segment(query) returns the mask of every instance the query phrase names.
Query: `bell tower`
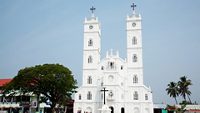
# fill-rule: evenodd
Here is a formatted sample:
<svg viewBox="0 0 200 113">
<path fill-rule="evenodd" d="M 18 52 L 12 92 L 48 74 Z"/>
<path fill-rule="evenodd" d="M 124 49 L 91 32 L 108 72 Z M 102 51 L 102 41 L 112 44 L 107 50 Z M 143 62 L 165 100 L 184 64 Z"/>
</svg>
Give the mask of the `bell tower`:
<svg viewBox="0 0 200 113">
<path fill-rule="evenodd" d="M 142 53 L 142 36 L 141 29 L 142 31 L 141 20 L 141 15 L 136 13 L 135 9 L 136 5 L 133 3 L 134 4 L 130 6 L 133 8 L 133 12 L 132 14 L 127 16 L 126 21 L 127 40 L 127 64 L 128 72 L 130 76 L 131 77 L 137 79 L 137 84 L 143 84 L 143 70 Z M 133 81 L 134 83 L 134 80 Z"/>
<path fill-rule="evenodd" d="M 101 33 L 100 24 L 97 17 L 95 17 L 94 12 L 95 8 L 94 7 L 90 8 L 91 12 L 91 17 L 87 18 L 85 18 L 84 25 L 84 41 L 83 58 L 83 85 L 88 85 L 87 80 L 88 82 L 88 77 L 90 77 L 94 82 L 91 82 L 91 84 L 88 84 L 90 85 L 94 83 L 95 83 L 95 77 L 95 73 L 92 73 L 92 71 L 97 69 L 98 64 L 100 61 L 100 50 L 101 43 L 100 45 L 101 38 L 100 40 Z"/>
<path fill-rule="evenodd" d="M 103 59 L 100 59 L 101 41 L 101 27 L 97 17 L 94 14 L 95 7 L 91 7 L 91 15 L 89 18 L 85 18 L 84 25 L 84 36 L 83 59 L 83 83 L 77 90 L 75 96 L 74 109 L 74 113 L 121 113 L 153 113 L 153 107 L 152 94 L 151 89 L 143 84 L 143 74 L 142 51 L 142 38 L 141 29 L 142 31 L 141 22 L 141 15 L 136 13 L 135 10 L 136 5 L 134 3 L 132 6 L 134 12 L 127 16 L 126 20 L 127 42 L 127 59 L 120 58 L 119 53 L 114 54 L 112 51 L 107 53 Z"/>
</svg>

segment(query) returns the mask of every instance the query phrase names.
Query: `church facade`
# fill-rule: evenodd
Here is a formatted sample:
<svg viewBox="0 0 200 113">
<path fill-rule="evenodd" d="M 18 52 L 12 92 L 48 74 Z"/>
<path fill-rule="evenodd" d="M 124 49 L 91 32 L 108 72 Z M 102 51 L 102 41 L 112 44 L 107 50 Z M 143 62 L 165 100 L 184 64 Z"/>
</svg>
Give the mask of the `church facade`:
<svg viewBox="0 0 200 113">
<path fill-rule="evenodd" d="M 141 15 L 136 13 L 134 9 L 132 14 L 127 16 L 126 21 L 127 43 L 127 59 L 121 59 L 118 52 L 108 51 L 105 57 L 101 59 L 101 53 L 100 55 L 101 47 L 101 27 L 98 19 L 93 13 L 94 8 L 92 8 L 92 16 L 85 19 L 84 24 L 84 38 L 83 61 L 83 72 L 82 85 L 78 89 L 76 95 L 75 93 L 74 113 L 101 113 L 101 109 L 104 104 L 110 108 L 110 113 L 153 113 L 153 109 L 152 92 L 150 88 L 145 86 L 143 82 L 143 77 L 142 44 L 142 36 Z"/>
</svg>

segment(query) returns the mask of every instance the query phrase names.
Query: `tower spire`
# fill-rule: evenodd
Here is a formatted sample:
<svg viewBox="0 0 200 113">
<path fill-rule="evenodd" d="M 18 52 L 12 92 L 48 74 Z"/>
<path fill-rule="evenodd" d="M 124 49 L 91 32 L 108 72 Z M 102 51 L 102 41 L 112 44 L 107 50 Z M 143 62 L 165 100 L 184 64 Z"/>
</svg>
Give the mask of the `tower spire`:
<svg viewBox="0 0 200 113">
<path fill-rule="evenodd" d="M 96 9 L 96 8 L 92 6 L 90 9 L 92 16 L 93 18 L 94 16 L 94 12 Z"/>
<path fill-rule="evenodd" d="M 135 11 L 136 6 L 137 7 L 135 3 L 134 2 L 131 6 L 134 14 Z"/>
<path fill-rule="evenodd" d="M 134 2 L 131 6 L 134 12 L 135 8 L 136 7 L 137 7 L 135 4 Z"/>
</svg>

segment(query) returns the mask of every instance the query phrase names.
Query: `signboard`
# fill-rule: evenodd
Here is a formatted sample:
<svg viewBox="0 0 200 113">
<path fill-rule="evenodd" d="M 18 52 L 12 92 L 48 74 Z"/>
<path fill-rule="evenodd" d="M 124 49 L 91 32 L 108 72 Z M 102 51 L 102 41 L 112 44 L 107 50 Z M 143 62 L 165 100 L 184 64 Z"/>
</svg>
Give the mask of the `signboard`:
<svg viewBox="0 0 200 113">
<path fill-rule="evenodd" d="M 30 106 L 30 102 L 22 102 L 21 101 L 20 106 L 26 107 L 29 107 Z"/>
<path fill-rule="evenodd" d="M 162 109 L 162 113 L 168 113 L 168 111 L 164 109 Z"/>
<path fill-rule="evenodd" d="M 37 106 L 37 101 L 32 101 L 31 106 L 31 107 L 36 108 Z"/>
<path fill-rule="evenodd" d="M 0 113 L 7 113 L 7 111 L 0 111 Z"/>
</svg>

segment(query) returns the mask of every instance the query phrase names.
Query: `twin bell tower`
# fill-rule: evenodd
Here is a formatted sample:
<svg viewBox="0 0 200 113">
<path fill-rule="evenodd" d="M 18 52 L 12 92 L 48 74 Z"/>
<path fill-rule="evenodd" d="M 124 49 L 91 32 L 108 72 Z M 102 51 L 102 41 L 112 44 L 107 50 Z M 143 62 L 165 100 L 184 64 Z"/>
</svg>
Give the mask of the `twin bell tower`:
<svg viewBox="0 0 200 113">
<path fill-rule="evenodd" d="M 104 58 L 101 57 L 101 26 L 98 19 L 94 14 L 95 7 L 90 8 L 92 13 L 90 18 L 85 18 L 84 25 L 84 32 L 83 36 L 84 40 L 83 55 L 83 66 L 82 85 L 78 89 L 75 95 L 74 109 L 74 113 L 153 113 L 153 109 L 152 92 L 150 88 L 145 86 L 143 82 L 143 77 L 142 44 L 142 30 L 141 15 L 136 13 L 135 9 L 136 5 L 134 4 L 130 6 L 133 8 L 133 13 L 126 17 L 127 49 L 127 59 L 120 58 L 119 53 L 113 54 L 112 50 L 108 52 Z"/>
</svg>

